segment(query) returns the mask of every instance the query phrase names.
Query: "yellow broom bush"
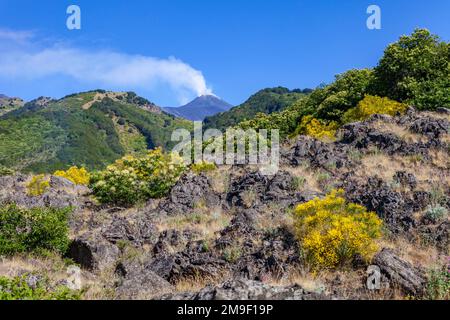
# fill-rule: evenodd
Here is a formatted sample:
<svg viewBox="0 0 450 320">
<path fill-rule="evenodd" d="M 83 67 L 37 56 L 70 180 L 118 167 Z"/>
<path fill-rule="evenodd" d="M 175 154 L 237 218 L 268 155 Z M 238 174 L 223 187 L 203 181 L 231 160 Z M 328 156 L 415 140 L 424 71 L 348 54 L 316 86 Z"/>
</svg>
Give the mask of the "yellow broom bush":
<svg viewBox="0 0 450 320">
<path fill-rule="evenodd" d="M 355 204 L 346 202 L 343 190 L 334 190 L 322 200 L 318 198 L 298 206 L 294 213 L 295 228 L 296 236 L 300 242 L 308 260 L 315 269 L 319 269 L 334 268 L 339 266 L 343 266 L 351 262 L 356 255 L 358 255 L 367 260 L 371 258 L 378 248 L 375 240 L 381 236 L 382 221 L 375 213 L 367 211 L 365 207 Z"/>
<path fill-rule="evenodd" d="M 377 114 L 384 114 L 392 116 L 405 113 L 407 105 L 395 101 L 388 98 L 384 98 L 376 96 L 366 95 L 364 99 L 360 102 L 356 108 L 349 109 L 343 116 L 343 122 L 347 123 L 366 120 L 372 115 Z"/>
<path fill-rule="evenodd" d="M 65 171 L 57 171 L 52 175 L 64 178 L 72 182 L 77 185 L 88 185 L 90 180 L 90 175 L 89 173 L 84 167 L 80 168 L 74 166 Z"/>
<path fill-rule="evenodd" d="M 314 117 L 310 115 L 302 118 L 301 123 L 297 129 L 296 134 L 304 134 L 315 138 L 321 140 L 334 140 L 337 131 L 339 127 L 338 123 L 333 121 L 328 122 L 314 118 Z"/>
</svg>

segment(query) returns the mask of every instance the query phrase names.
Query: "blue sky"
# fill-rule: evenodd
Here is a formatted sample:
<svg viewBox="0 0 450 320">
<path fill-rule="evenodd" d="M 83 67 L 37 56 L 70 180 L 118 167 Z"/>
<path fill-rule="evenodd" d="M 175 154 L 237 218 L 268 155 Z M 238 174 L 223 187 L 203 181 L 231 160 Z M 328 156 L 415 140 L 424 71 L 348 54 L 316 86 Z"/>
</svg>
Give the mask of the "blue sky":
<svg viewBox="0 0 450 320">
<path fill-rule="evenodd" d="M 334 75 L 352 68 L 372 67 L 376 64 L 386 45 L 397 40 L 400 35 L 411 33 L 415 27 L 426 27 L 446 41 L 450 40 L 450 0 L 371 0 L 277 0 L 135 0 L 131 1 L 53 0 L 0 0 L 0 93 L 29 99 L 44 95 L 58 98 L 70 93 L 99 88 L 115 90 L 132 90 L 162 106 L 176 106 L 200 94 L 212 92 L 233 104 L 239 104 L 260 89 L 279 85 L 294 88 L 314 87 L 333 80 Z M 66 28 L 66 8 L 72 4 L 80 5 L 82 15 L 82 30 L 70 31 Z M 382 30 L 368 30 L 366 26 L 366 8 L 373 3 L 381 7 L 382 13 Z"/>
</svg>

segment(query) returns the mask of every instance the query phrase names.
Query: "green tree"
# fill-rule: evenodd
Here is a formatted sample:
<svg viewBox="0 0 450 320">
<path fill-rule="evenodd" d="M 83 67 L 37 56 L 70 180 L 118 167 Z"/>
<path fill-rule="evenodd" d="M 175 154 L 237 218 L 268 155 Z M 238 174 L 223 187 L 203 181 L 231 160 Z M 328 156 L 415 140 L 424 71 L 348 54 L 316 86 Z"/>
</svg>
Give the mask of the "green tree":
<svg viewBox="0 0 450 320">
<path fill-rule="evenodd" d="M 450 44 L 442 41 L 438 36 L 431 34 L 427 29 L 416 29 L 412 35 L 408 36 L 402 36 L 399 41 L 388 46 L 374 73 L 376 79 L 371 89 L 372 93 L 381 96 L 385 96 L 397 101 L 409 103 L 422 110 L 429 109 L 433 110 L 437 107 L 450 107 Z"/>
<path fill-rule="evenodd" d="M 337 76 L 335 82 L 323 88 L 316 89 L 311 95 L 309 104 L 312 106 L 316 106 L 316 117 L 320 119 L 339 121 L 344 113 L 351 108 L 355 107 L 364 97 L 370 84 L 373 82 L 373 72 L 369 69 L 364 69 L 360 70 L 354 69 Z"/>
</svg>

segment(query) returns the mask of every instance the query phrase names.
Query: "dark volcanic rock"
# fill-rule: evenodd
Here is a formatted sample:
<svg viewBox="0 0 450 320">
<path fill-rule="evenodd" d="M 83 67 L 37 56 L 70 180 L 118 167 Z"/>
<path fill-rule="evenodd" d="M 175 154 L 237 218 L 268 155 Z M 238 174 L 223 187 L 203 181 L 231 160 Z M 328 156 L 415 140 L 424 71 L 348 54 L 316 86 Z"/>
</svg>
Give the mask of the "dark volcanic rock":
<svg viewBox="0 0 450 320">
<path fill-rule="evenodd" d="M 205 277 L 214 278 L 220 275 L 220 271 L 224 269 L 226 262 L 213 254 L 212 252 L 205 252 L 203 248 L 203 241 L 197 242 L 190 242 L 182 252 L 170 255 L 158 255 L 148 266 L 148 268 L 171 283 L 175 283 L 180 280 L 185 279 L 193 279 Z"/>
<path fill-rule="evenodd" d="M 207 287 L 199 292 L 197 293 L 185 293 L 163 296 L 161 300 L 239 300 L 237 301 L 258 300 L 322 300 L 329 299 L 326 296 L 309 292 L 296 285 L 287 287 L 277 287 L 268 285 L 261 282 L 246 280 L 231 280 L 216 287 Z"/>
<path fill-rule="evenodd" d="M 90 236 L 86 235 L 76 239 L 70 244 L 68 252 L 68 257 L 72 259 L 82 267 L 91 271 L 103 270 L 109 268 L 113 268 L 119 256 L 120 252 L 116 246 L 101 238 L 94 235 Z"/>
<path fill-rule="evenodd" d="M 168 282 L 141 264 L 130 262 L 132 263 L 120 263 L 117 267 L 116 272 L 121 278 L 115 291 L 117 299 L 130 300 L 134 300 L 138 299 L 140 300 L 153 298 L 156 295 L 167 294 L 174 291 L 174 287 Z"/>
<path fill-rule="evenodd" d="M 144 218 L 125 218 L 121 217 L 113 220 L 111 224 L 104 227 L 102 233 L 103 237 L 110 242 L 115 244 L 121 240 L 130 242 L 137 246 L 141 246 L 145 244 L 155 244 L 157 240 L 158 232 L 156 227 L 151 222 Z"/>
<path fill-rule="evenodd" d="M 312 196 L 309 194 L 296 192 L 293 187 L 293 176 L 287 172 L 281 171 L 273 176 L 263 175 L 260 171 L 249 172 L 233 180 L 229 191 L 226 197 L 228 205 L 232 207 L 242 207 L 246 209 L 258 209 L 261 205 L 265 205 L 269 203 L 275 203 L 282 208 L 286 208 L 295 204 L 303 202 Z"/>
<path fill-rule="evenodd" d="M 190 213 L 201 203 L 207 207 L 216 207 L 221 205 L 221 197 L 213 191 L 210 179 L 205 174 L 197 175 L 189 173 L 182 177 L 172 189 L 167 199 L 162 202 L 159 209 L 169 215 L 181 215 Z"/>
<path fill-rule="evenodd" d="M 395 182 L 396 182 L 402 185 L 403 186 L 408 187 L 412 189 L 415 189 L 417 186 L 417 181 L 414 175 L 406 172 L 407 171 L 399 171 L 398 173 L 397 171 L 393 178 Z"/>
<path fill-rule="evenodd" d="M 396 232 L 408 231 L 415 227 L 415 222 L 412 216 L 413 212 L 408 207 L 401 193 L 394 191 L 385 183 L 380 178 L 372 177 L 368 179 L 367 183 L 356 183 L 353 181 L 347 181 L 345 188 L 347 198 L 352 202 L 360 204 L 364 206 L 370 211 L 374 211 L 384 220 L 391 231 Z"/>
<path fill-rule="evenodd" d="M 320 168 L 329 168 L 330 166 L 334 166 L 339 169 L 350 165 L 351 163 L 347 155 L 348 147 L 343 144 L 337 144 L 327 143 L 305 136 L 300 136 L 294 145 L 294 146 L 285 151 L 282 151 L 282 161 L 293 166 L 298 166 L 304 164 L 309 164 L 313 167 Z"/>
<path fill-rule="evenodd" d="M 288 273 L 290 267 L 298 266 L 300 262 L 298 243 L 294 235 L 285 228 L 279 228 L 273 232 L 269 233 L 262 239 L 262 243 L 258 248 L 254 248 L 254 253 L 245 256 L 238 260 L 234 269 L 237 276 L 248 279 L 262 281 L 266 279 L 283 279 Z"/>
<path fill-rule="evenodd" d="M 419 231 L 428 244 L 434 245 L 443 252 L 448 255 L 449 254 L 450 242 L 449 234 L 450 230 L 450 221 L 444 221 L 436 225 L 427 225 L 419 227 Z"/>
<path fill-rule="evenodd" d="M 448 133 L 450 128 L 449 121 L 442 119 L 435 118 L 429 117 L 420 117 L 412 123 L 409 129 L 413 132 L 428 136 L 429 137 L 438 139 L 444 134 Z"/>
</svg>

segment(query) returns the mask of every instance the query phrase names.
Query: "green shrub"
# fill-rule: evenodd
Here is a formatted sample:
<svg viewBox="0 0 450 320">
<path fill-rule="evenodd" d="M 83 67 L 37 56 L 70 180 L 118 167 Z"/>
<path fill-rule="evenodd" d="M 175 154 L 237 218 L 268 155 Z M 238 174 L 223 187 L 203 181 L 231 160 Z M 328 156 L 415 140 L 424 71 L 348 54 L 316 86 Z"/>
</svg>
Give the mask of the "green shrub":
<svg viewBox="0 0 450 320">
<path fill-rule="evenodd" d="M 450 44 L 440 40 L 438 36 L 431 34 L 427 29 L 418 29 L 408 36 L 402 36 L 397 42 L 392 44 L 387 47 L 382 58 L 374 71 L 375 79 L 372 91 L 377 95 L 389 97 L 394 100 L 411 104 L 422 110 L 432 110 L 438 107 L 443 107 L 450 108 Z"/>
<path fill-rule="evenodd" d="M 0 277 L 0 300 L 81 300 L 81 292 L 71 290 L 64 286 L 58 286 L 55 288 L 50 288 L 47 281 L 43 280 L 38 281 L 35 285 L 31 286 L 27 283 L 27 274 L 22 276 L 13 278 Z"/>
<path fill-rule="evenodd" d="M 48 250 L 57 252 L 61 254 L 66 253 L 69 243 L 67 218 L 71 209 L 40 208 L 26 209 L 22 209 L 14 205 L 8 205 L 0 208 L 0 255 L 13 255 L 17 253 L 38 252 L 41 250 Z"/>
<path fill-rule="evenodd" d="M 439 221 L 447 217 L 448 215 L 448 211 L 445 207 L 438 205 L 435 206 L 428 206 L 426 211 L 425 213 L 425 217 L 433 221 Z"/>
<path fill-rule="evenodd" d="M 182 158 L 174 154 L 166 154 L 159 148 L 148 152 L 145 156 L 137 158 L 132 156 L 128 156 L 120 159 L 103 171 L 92 174 L 90 184 L 97 199 L 103 203 L 112 203 L 120 205 L 132 205 L 138 202 L 146 200 L 150 198 L 157 198 L 165 196 L 177 181 L 186 168 Z"/>
<path fill-rule="evenodd" d="M 3 176 L 7 176 L 15 174 L 13 170 L 8 168 L 1 165 L 0 166 L 0 177 Z"/>
<path fill-rule="evenodd" d="M 196 173 L 197 174 L 199 174 L 203 172 L 209 172 L 213 171 L 217 169 L 217 167 L 214 163 L 206 162 L 199 162 L 201 163 L 196 163 L 191 166 L 192 171 Z"/>
<path fill-rule="evenodd" d="M 428 281 L 426 289 L 426 298 L 433 300 L 450 300 L 450 271 L 447 265 L 439 269 L 431 270 L 429 273 Z"/>
<path fill-rule="evenodd" d="M 301 177 L 295 176 L 292 178 L 291 185 L 292 189 L 299 191 L 304 187 L 306 182 L 306 178 L 305 177 Z"/>
</svg>

